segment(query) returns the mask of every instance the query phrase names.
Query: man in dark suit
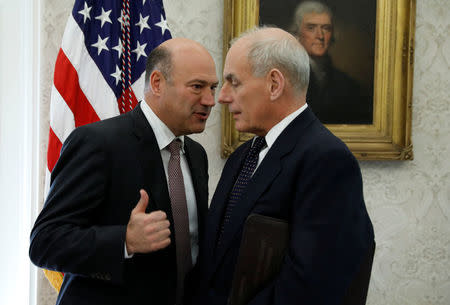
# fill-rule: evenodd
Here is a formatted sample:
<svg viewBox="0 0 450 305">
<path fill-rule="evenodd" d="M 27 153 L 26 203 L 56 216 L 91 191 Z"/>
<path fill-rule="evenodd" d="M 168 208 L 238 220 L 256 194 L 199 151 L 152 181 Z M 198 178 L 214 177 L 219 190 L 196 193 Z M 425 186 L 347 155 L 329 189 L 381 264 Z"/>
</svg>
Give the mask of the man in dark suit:
<svg viewBox="0 0 450 305">
<path fill-rule="evenodd" d="M 250 305 L 271 304 L 284 305 L 295 304 L 336 305 L 341 304 L 351 281 L 369 250 L 374 243 L 373 229 L 363 199 L 362 180 L 358 163 L 345 144 L 326 129 L 315 116 L 305 102 L 309 71 L 308 56 L 304 49 L 292 35 L 282 30 L 273 28 L 262 28 L 246 33 L 233 44 L 227 55 L 224 67 L 224 83 L 219 96 L 219 102 L 227 105 L 235 120 L 236 130 L 254 133 L 258 136 L 240 146 L 227 160 L 211 203 L 206 225 L 207 230 L 200 248 L 200 280 L 192 304 L 204 304 L 225 305 L 229 296 L 234 271 L 239 251 L 244 223 L 248 216 L 254 213 L 287 220 L 289 224 L 289 243 L 280 271 L 275 278 L 250 301 Z"/>
<path fill-rule="evenodd" d="M 208 191 L 208 166 L 206 154 L 202 146 L 185 135 L 202 132 L 214 101 L 214 96 L 217 80 L 214 61 L 206 49 L 196 42 L 186 39 L 176 38 L 165 42 L 151 52 L 147 63 L 145 99 L 132 111 L 120 116 L 78 128 L 65 141 L 60 158 L 52 174 L 51 188 L 43 209 L 38 218 L 31 233 L 30 259 L 40 267 L 65 273 L 57 304 L 130 305 L 149 304 L 168 305 L 181 304 L 184 277 L 196 262 L 198 251 L 198 238 L 204 234 L 203 219 L 207 211 Z"/>
</svg>

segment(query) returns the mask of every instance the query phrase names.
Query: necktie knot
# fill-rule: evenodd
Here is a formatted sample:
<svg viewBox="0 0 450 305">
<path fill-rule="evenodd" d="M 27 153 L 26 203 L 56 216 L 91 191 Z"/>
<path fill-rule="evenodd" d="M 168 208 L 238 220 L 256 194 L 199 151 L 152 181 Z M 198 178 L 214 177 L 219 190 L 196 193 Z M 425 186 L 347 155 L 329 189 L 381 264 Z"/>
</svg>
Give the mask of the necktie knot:
<svg viewBox="0 0 450 305">
<path fill-rule="evenodd" d="M 176 138 L 167 146 L 169 150 L 172 155 L 179 155 L 182 143 L 180 139 L 178 138 Z"/>
<path fill-rule="evenodd" d="M 251 146 L 251 151 L 252 151 L 259 154 L 260 151 L 266 146 L 267 146 L 266 142 L 265 137 L 257 137 L 254 141 L 252 148 Z"/>
</svg>

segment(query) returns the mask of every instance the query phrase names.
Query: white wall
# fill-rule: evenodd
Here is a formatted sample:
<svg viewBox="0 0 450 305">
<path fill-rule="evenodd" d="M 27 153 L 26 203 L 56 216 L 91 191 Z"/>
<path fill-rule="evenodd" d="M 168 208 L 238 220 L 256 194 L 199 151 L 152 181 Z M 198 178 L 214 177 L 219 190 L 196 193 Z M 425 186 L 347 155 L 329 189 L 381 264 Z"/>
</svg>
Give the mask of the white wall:
<svg viewBox="0 0 450 305">
<path fill-rule="evenodd" d="M 38 117 L 37 110 L 39 105 L 36 91 L 37 63 L 39 54 L 35 53 L 39 30 L 39 25 L 36 19 L 37 5 L 24 0 L 18 1 L 0 0 L 0 36 L 2 40 L 0 51 L 0 198 L 0 239 L 2 247 L 0 254 L 0 269 L 2 273 L 0 280 L 0 304 L 17 304 L 22 305 L 34 303 L 35 295 L 29 293 L 35 282 L 33 280 L 35 275 L 28 258 L 28 238 L 36 204 L 37 176 L 38 160 L 37 137 Z"/>
<path fill-rule="evenodd" d="M 413 139 L 415 160 L 403 162 L 361 162 L 366 202 L 375 227 L 377 247 L 367 305 L 450 305 L 450 163 L 448 159 L 450 152 L 450 102 L 449 90 L 450 84 L 450 39 L 450 14 L 448 0 L 417 0 L 416 43 L 413 108 Z M 222 42 L 223 0 L 164 0 L 166 12 L 174 36 L 182 36 L 198 40 L 209 49 L 216 61 L 219 72 L 222 61 Z M 41 150 L 45 151 L 48 122 L 49 95 L 54 64 L 67 17 L 72 7 L 73 0 L 41 0 L 43 4 L 41 33 L 42 37 L 41 94 L 42 119 L 41 130 L 42 137 Z M 224 163 L 220 156 L 220 106 L 214 109 L 204 133 L 195 137 L 207 148 L 210 164 L 210 191 L 214 190 Z M 40 280 L 39 305 L 54 304 L 55 294 L 45 280 Z"/>
</svg>

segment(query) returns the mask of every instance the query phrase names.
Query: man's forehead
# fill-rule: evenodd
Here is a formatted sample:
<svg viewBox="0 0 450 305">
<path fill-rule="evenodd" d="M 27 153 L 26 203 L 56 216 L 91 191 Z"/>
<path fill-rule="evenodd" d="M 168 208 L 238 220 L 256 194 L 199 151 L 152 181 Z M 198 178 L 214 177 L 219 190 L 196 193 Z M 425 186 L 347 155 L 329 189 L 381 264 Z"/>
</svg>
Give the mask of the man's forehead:
<svg viewBox="0 0 450 305">
<path fill-rule="evenodd" d="M 174 79 L 177 79 L 181 81 L 186 84 L 199 83 L 206 84 L 204 85 L 210 84 L 214 84 L 218 82 L 217 75 L 214 67 L 198 67 L 191 65 L 188 67 L 186 66 L 176 70 L 173 75 Z"/>
<path fill-rule="evenodd" d="M 186 83 L 190 84 L 195 83 L 199 83 L 205 85 L 213 85 L 218 83 L 218 80 L 216 75 L 214 74 L 207 74 L 209 75 L 203 74 L 198 74 L 200 75 L 195 75 L 187 79 Z"/>
<path fill-rule="evenodd" d="M 238 79 L 238 75 L 242 74 L 243 73 L 245 68 L 244 66 L 244 62 L 243 62 L 239 60 L 235 60 L 231 57 L 227 57 L 224 67 L 223 72 L 223 78 L 227 80 L 231 80 Z"/>
<path fill-rule="evenodd" d="M 302 21 L 302 23 L 307 24 L 331 24 L 331 18 L 329 14 L 325 13 L 317 13 L 311 12 L 313 13 L 306 13 L 303 18 Z"/>
<path fill-rule="evenodd" d="M 175 57 L 172 62 L 172 71 L 174 75 L 178 75 L 186 79 L 201 79 L 206 81 L 210 81 L 217 77 L 216 73 L 214 60 L 212 58 L 209 53 L 201 54 L 193 52 L 191 57 L 187 57 L 184 55 Z"/>
<path fill-rule="evenodd" d="M 235 67 L 240 63 L 246 63 L 248 60 L 248 43 L 245 41 L 238 40 L 235 44 L 232 45 L 228 53 L 227 54 L 225 62 L 225 67 L 223 68 L 231 67 Z"/>
</svg>

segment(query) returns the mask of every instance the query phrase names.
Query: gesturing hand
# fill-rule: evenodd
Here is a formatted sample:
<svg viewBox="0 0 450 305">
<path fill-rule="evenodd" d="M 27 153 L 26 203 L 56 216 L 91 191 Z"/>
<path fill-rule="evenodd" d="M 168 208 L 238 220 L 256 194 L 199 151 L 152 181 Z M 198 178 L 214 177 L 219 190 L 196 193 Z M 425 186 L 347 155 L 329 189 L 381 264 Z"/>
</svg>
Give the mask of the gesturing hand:
<svg viewBox="0 0 450 305">
<path fill-rule="evenodd" d="M 147 253 L 156 251 L 167 247 L 170 243 L 170 230 L 169 228 L 170 224 L 165 213 L 159 210 L 148 214 L 145 212 L 149 199 L 147 192 L 141 188 L 140 193 L 140 199 L 135 207 L 132 211 L 130 217 L 127 227 L 126 236 L 126 248 L 129 255 L 136 253 Z"/>
</svg>

